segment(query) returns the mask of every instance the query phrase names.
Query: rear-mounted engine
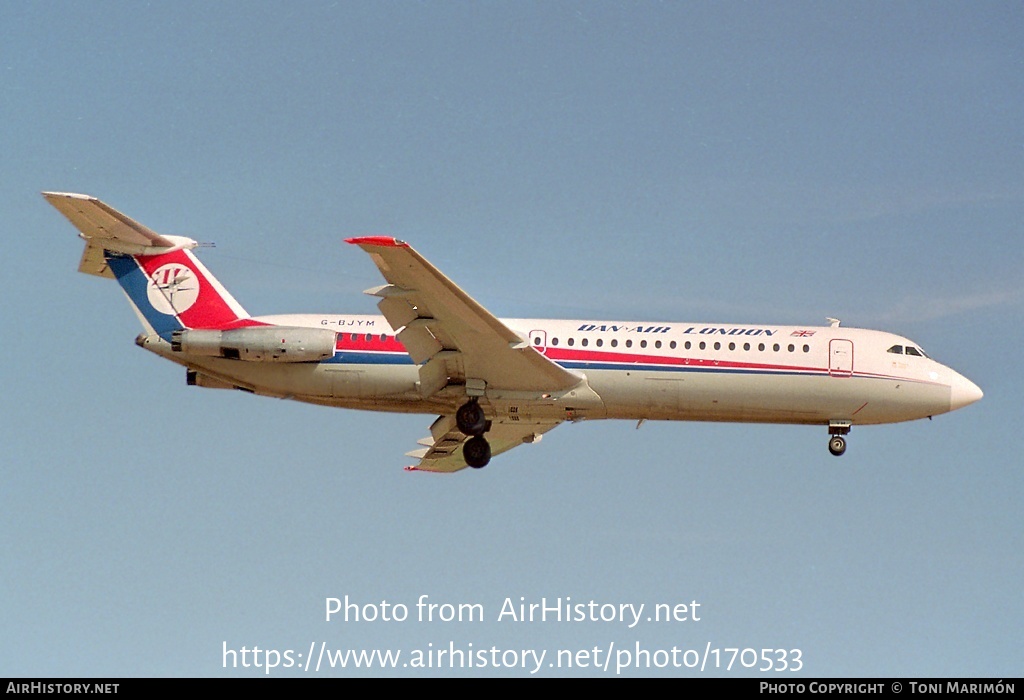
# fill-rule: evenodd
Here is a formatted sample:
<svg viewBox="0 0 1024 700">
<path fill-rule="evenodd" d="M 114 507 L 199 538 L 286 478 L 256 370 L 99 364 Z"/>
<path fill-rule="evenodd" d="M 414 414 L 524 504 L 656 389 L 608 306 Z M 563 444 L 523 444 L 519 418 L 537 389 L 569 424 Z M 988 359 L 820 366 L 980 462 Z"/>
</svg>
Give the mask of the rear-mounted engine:
<svg viewBox="0 0 1024 700">
<path fill-rule="evenodd" d="M 191 355 L 215 357 L 254 362 L 316 362 L 333 357 L 336 345 L 336 333 L 326 329 L 318 329 L 272 326 L 274 327 L 244 328 L 223 331 L 203 329 L 189 329 L 173 331 L 171 338 L 172 351 Z"/>
</svg>

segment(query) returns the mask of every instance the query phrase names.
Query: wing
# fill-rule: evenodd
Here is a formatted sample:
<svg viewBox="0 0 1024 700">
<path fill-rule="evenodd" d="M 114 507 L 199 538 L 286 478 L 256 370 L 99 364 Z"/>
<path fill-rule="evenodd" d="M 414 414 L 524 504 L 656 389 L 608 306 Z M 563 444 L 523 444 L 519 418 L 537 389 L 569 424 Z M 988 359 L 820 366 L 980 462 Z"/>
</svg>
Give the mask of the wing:
<svg viewBox="0 0 1024 700">
<path fill-rule="evenodd" d="M 358 245 L 369 254 L 389 284 L 365 292 L 382 298 L 377 307 L 393 327 L 401 330 L 397 336 L 420 369 L 421 392 L 426 396 L 432 396 L 449 384 L 463 384 L 470 395 L 481 395 L 485 387 L 504 390 L 546 392 L 566 390 L 580 383 L 581 378 L 546 358 L 477 302 L 406 243 L 392 238 L 374 236 L 348 239 L 347 242 Z"/>
<path fill-rule="evenodd" d="M 440 416 L 431 427 L 431 436 L 418 441 L 426 447 L 406 454 L 420 459 L 419 464 L 406 468 L 410 471 L 423 471 L 449 473 L 468 467 L 461 447 L 468 438 L 455 427 L 455 416 Z M 520 445 L 538 442 L 544 433 L 557 426 L 559 422 L 541 423 L 527 423 L 495 422 L 486 434 L 491 450 L 492 457 Z"/>
</svg>

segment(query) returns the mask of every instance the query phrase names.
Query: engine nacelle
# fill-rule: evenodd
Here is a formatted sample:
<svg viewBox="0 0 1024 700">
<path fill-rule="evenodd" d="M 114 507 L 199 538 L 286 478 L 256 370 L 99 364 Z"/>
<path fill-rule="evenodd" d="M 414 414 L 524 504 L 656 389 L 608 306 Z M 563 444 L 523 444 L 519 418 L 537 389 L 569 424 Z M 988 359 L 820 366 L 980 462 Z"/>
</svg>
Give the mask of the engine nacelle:
<svg viewBox="0 0 1024 700">
<path fill-rule="evenodd" d="M 336 345 L 336 332 L 326 329 L 273 326 L 243 328 L 225 331 L 202 329 L 189 329 L 173 331 L 171 338 L 172 351 L 199 356 L 205 356 L 256 362 L 280 362 L 284 363 L 315 362 L 333 357 Z"/>
</svg>

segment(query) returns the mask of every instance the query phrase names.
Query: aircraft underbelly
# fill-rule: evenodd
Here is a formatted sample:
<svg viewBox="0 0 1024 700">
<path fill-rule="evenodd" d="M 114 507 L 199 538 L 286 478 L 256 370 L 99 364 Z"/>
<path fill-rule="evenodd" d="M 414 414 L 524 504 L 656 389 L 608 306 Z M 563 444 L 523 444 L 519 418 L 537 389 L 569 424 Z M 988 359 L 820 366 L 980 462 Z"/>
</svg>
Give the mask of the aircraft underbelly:
<svg viewBox="0 0 1024 700">
<path fill-rule="evenodd" d="M 364 364 L 360 365 L 324 365 L 323 372 L 330 381 L 332 395 L 338 398 L 391 398 L 409 395 L 418 396 L 416 384 L 419 379 L 418 368 L 412 365 L 400 366 Z"/>
<path fill-rule="evenodd" d="M 280 364 L 241 361 L 215 358 L 191 358 L 187 366 L 256 393 L 297 399 L 312 398 L 318 403 L 331 403 L 329 399 L 340 399 L 337 405 L 362 404 L 377 399 L 392 400 L 408 396 L 418 397 L 415 384 L 418 379 L 416 368 L 412 366 L 347 365 L 328 363 L 302 363 Z"/>
<path fill-rule="evenodd" d="M 591 385 L 604 400 L 609 418 L 821 424 L 834 419 L 847 419 L 859 424 L 894 422 L 917 419 L 949 411 L 949 387 L 941 385 L 863 377 L 839 377 L 786 374 L 715 373 L 709 372 L 591 371 L 587 375 Z"/>
</svg>

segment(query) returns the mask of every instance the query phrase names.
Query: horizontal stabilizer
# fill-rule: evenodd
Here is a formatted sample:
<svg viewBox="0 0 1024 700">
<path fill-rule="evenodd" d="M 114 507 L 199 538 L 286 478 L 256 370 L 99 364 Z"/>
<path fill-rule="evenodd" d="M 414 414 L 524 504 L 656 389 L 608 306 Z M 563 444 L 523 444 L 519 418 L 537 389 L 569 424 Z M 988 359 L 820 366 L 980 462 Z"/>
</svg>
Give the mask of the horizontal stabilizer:
<svg viewBox="0 0 1024 700">
<path fill-rule="evenodd" d="M 106 250 L 128 255 L 161 255 L 178 250 L 195 248 L 200 244 L 189 237 L 161 235 L 118 211 L 96 198 L 88 195 L 71 193 L 43 192 L 44 198 L 67 218 L 80 231 L 80 237 L 86 241 L 86 250 L 80 265 L 80 271 L 101 276 L 110 276 L 103 253 Z"/>
</svg>

